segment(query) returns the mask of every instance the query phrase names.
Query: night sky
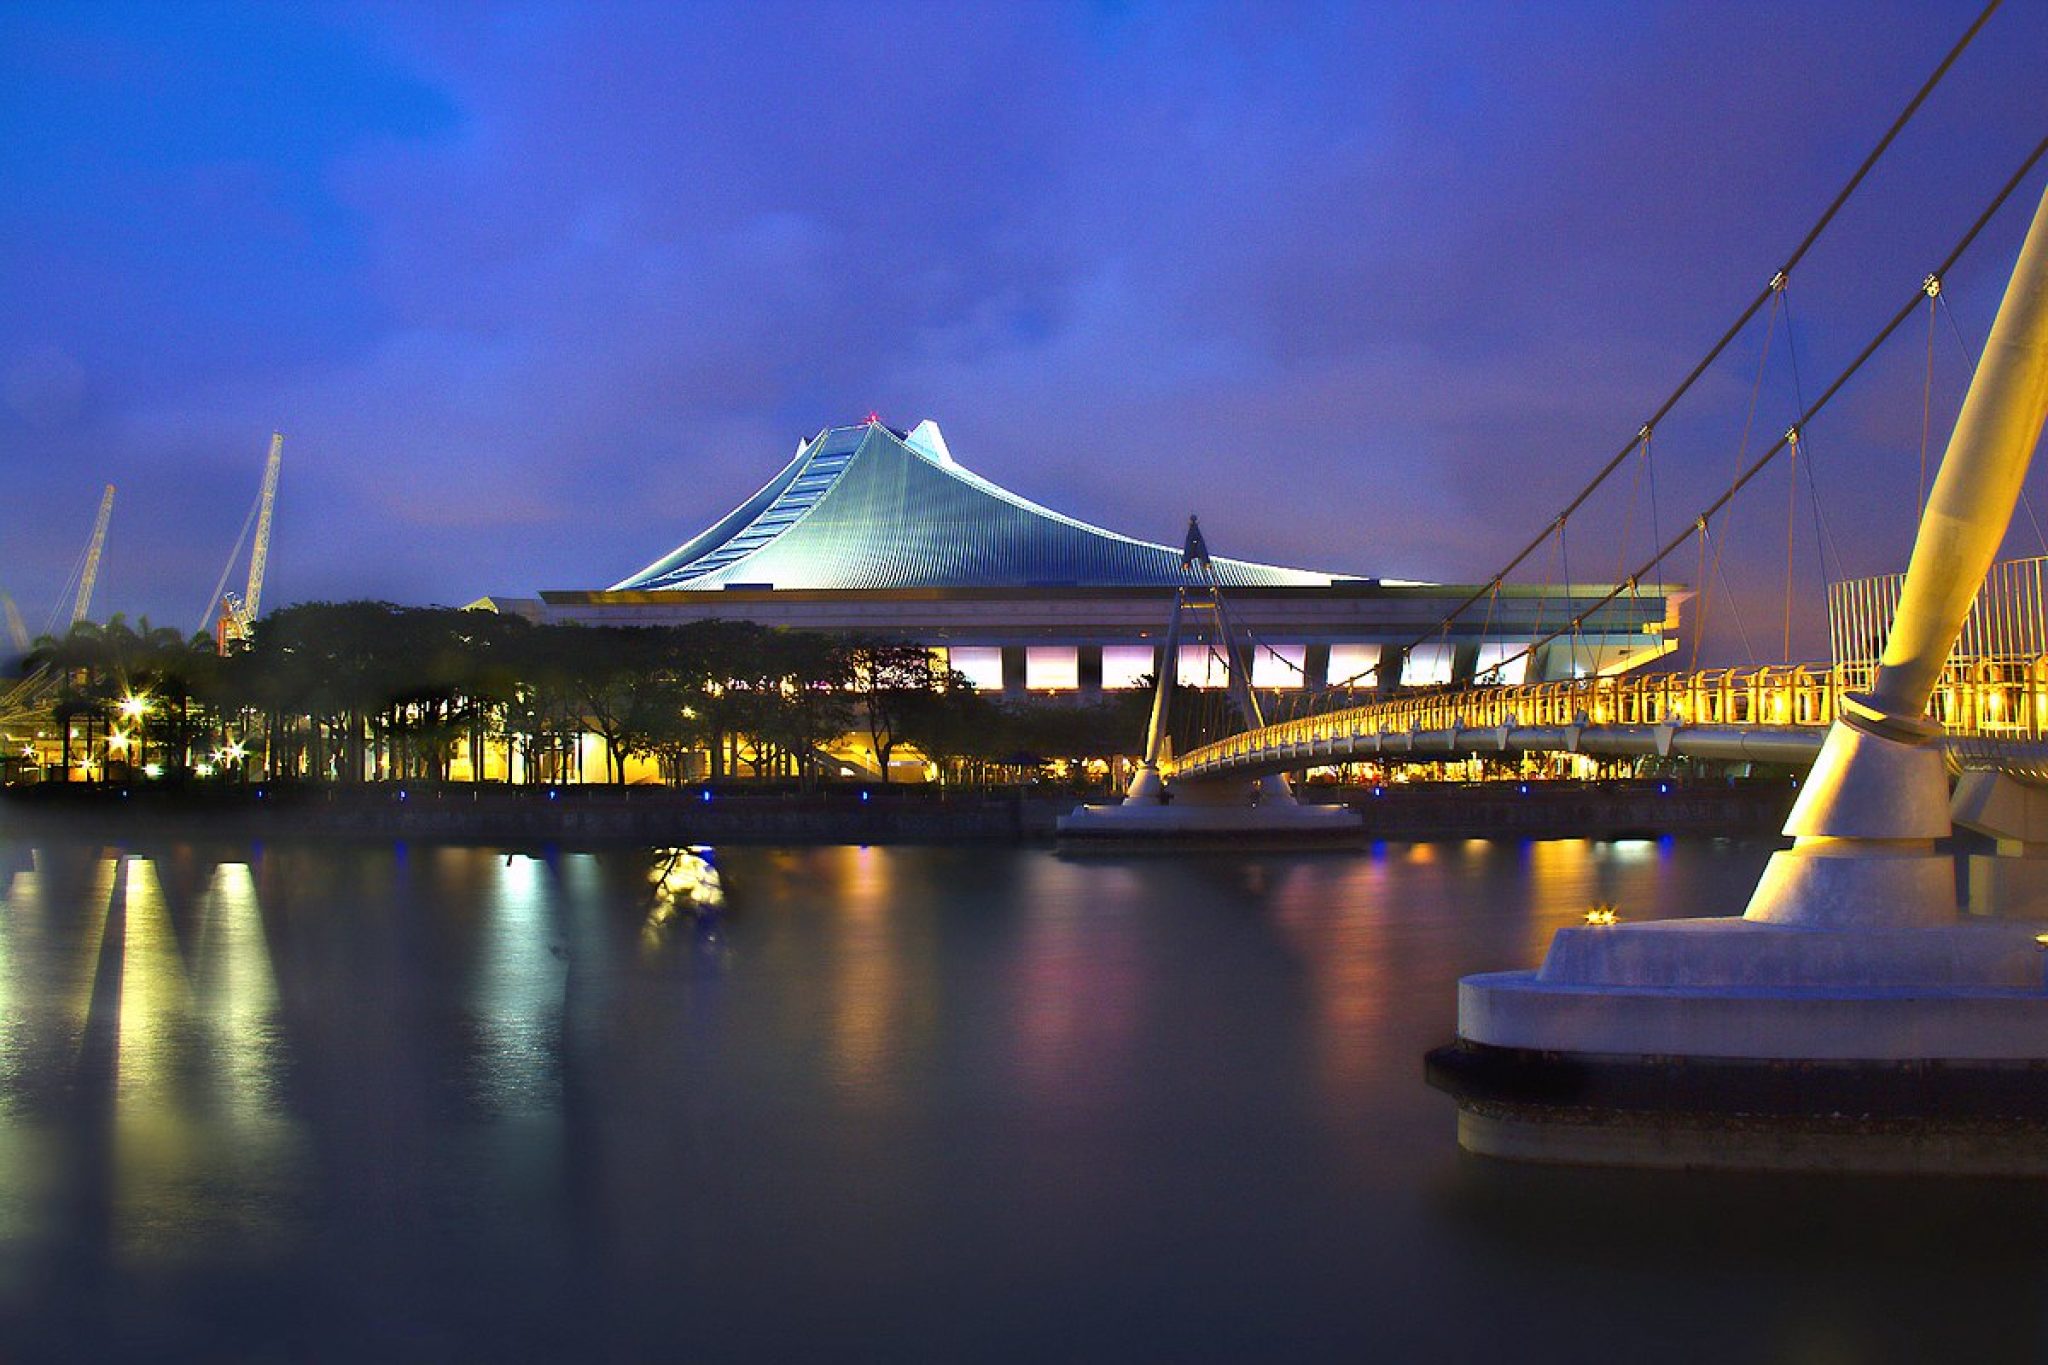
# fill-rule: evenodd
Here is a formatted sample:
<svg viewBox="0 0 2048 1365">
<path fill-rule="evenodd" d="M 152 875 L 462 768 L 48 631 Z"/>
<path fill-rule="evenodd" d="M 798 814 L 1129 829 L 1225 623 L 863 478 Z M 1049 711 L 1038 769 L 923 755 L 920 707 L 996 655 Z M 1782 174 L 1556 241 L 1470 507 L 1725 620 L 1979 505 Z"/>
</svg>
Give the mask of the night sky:
<svg viewBox="0 0 2048 1365">
<path fill-rule="evenodd" d="M 1104 5 L 38 5 L 0 7 L 0 582 L 39 629 L 83 545 L 102 483 L 120 487 L 96 608 L 193 628 L 252 501 L 272 427 L 288 435 L 267 603 L 364 595 L 420 603 L 608 585 L 700 529 L 767 479 L 803 435 L 877 411 L 896 427 L 936 417 L 961 463 L 1056 509 L 1126 532 L 1171 541 L 1195 509 L 1216 552 L 1326 569 L 1453 580 L 1485 578 L 1623 441 L 1772 272 L 1977 10 L 1977 4 Z M 1690 516 L 1734 466 L 1754 385 L 1752 444 L 1774 438 L 1938 259 L 2048 126 L 2048 4 L 2010 0 L 1791 284 L 1792 335 L 1746 337 L 1658 439 L 1654 512 L 1638 478 L 1565 546 L 1571 576 L 1605 578 Z M 1820 514 L 1775 476 L 1728 532 L 1748 639 L 1717 626 L 1709 646 L 1725 657 L 1776 655 L 1788 514 L 1802 630 L 1810 633 L 1822 575 L 1903 568 L 1918 473 L 1927 328 L 1918 318 L 1809 440 Z M 1936 451 L 2044 180 L 2039 168 L 1948 284 L 1961 345 L 1941 322 L 1934 369 Z"/>
</svg>

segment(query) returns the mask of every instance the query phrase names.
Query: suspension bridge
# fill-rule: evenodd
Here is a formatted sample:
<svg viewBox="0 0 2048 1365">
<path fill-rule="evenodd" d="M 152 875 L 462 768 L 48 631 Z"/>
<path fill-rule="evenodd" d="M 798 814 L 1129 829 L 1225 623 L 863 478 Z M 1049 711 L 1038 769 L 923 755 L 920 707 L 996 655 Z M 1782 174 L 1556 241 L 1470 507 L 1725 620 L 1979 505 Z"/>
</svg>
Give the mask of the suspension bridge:
<svg viewBox="0 0 2048 1365">
<path fill-rule="evenodd" d="M 1320 768 L 1532 753 L 1810 765 L 1878 678 L 1907 575 L 1837 578 L 1826 586 L 1829 650 L 1826 659 L 1794 659 L 1793 527 L 1802 474 L 1812 503 L 1821 563 L 1831 541 L 1813 472 L 1813 423 L 1910 321 L 1924 313 L 1927 326 L 1917 510 L 1936 517 L 1927 456 L 1934 423 L 1935 339 L 1943 321 L 1971 367 L 1973 397 L 1986 383 L 1949 305 L 1949 275 L 2048 152 L 2044 137 L 1988 197 L 1946 254 L 1901 281 L 1902 302 L 1810 402 L 1799 389 L 1788 303 L 1795 271 L 1997 5 L 1990 5 L 1929 77 L 1795 248 L 1713 345 L 1549 522 L 1431 629 L 1383 652 L 1383 662 L 1331 687 L 1259 692 L 1247 684 L 1254 655 L 1293 663 L 1231 623 L 1227 601 L 1192 525 L 1185 561 L 1194 582 L 1177 596 L 1164 659 L 1175 660 L 1185 618 L 1201 630 L 1226 686 L 1189 700 L 1169 664 L 1160 668 L 1143 763 L 1120 806 L 1082 806 L 1061 827 L 1072 835 L 1348 826 L 1338 812 L 1298 806 L 1285 775 Z M 1984 772 L 2031 782 L 2048 774 L 2048 557 L 1976 565 L 1970 581 L 1946 586 L 1962 624 L 1933 663 L 1912 725 L 1923 729 L 1951 773 Z M 1785 568 L 1780 661 L 1719 668 L 1698 666 L 1711 588 L 1727 593 L 1724 529 L 1745 490 L 1756 503 L 1760 474 L 1778 463 L 1790 469 Z M 1659 428 L 1739 341 L 1758 354 L 1730 479 L 1667 536 L 1657 507 L 1655 445 Z M 1516 572 L 1525 571 L 1548 546 L 1574 614 L 1513 655 L 1446 685 L 1401 689 L 1399 661 L 1430 644 L 1441 650 L 1475 634 Z M 1698 554 L 1691 664 L 1611 671 L 1565 664 L 1565 676 L 1541 676 L 1576 658 L 1589 622 L 1626 614 L 1639 597 L 1672 597 L 1663 579 L 1690 549 Z M 1792 365 L 1797 411 L 1772 442 L 1753 441 L 1774 341 Z M 1607 584 L 1577 582 L 1569 576 L 1569 533 L 1581 544 L 1619 546 L 1623 569 Z M 1626 470 L 1635 471 L 1619 527 L 1589 522 L 1603 488 L 1610 503 Z M 1640 561 L 1628 566 L 1632 530 L 1647 524 L 1649 543 Z M 1210 714 L 1175 727 L 1173 709 L 1191 702 Z M 2023 460 L 2011 490 L 2024 506 Z"/>
<path fill-rule="evenodd" d="M 1733 724 L 1825 731 L 1785 831 L 1794 843 L 1773 854 L 1740 916 L 1626 923 L 1607 905 L 1554 935 L 1539 969 L 1469 975 L 1459 982 L 1457 1039 L 1428 1056 L 1430 1081 L 1458 1100 L 1460 1145 L 1498 1158 L 1650 1165 L 2048 1175 L 2041 1139 L 2048 1131 L 2048 985 L 2040 956 L 2048 941 L 2048 786 L 2032 754 L 1998 747 L 2036 744 L 2042 715 L 2039 564 L 1997 564 L 2048 416 L 2048 194 L 2042 195 L 1931 487 L 1926 482 L 1910 564 L 1898 581 L 1842 586 L 1831 603 L 1835 650 L 1852 654 L 1826 671 L 1751 680 Z M 1642 717 L 1661 707 L 1668 739 L 1695 725 L 1704 679 L 1608 698 Z M 1942 843 L 1960 824 L 1997 837 L 1997 852 L 1958 858 Z M 1982 764 L 1950 788 L 1950 771 L 1973 745 Z M 1938 300 L 1946 267 L 1929 274 L 1922 292 Z M 1959 52 L 1998 7 L 1994 0 L 1957 47 Z"/>
<path fill-rule="evenodd" d="M 1870 687 L 1877 659 L 1853 656 L 1847 647 L 1827 664 L 1765 665 L 1430 690 L 1316 711 L 1234 733 L 1165 761 L 1165 773 L 1184 782 L 1249 778 L 1328 765 L 1542 752 L 1810 766 L 1847 699 Z M 2048 614 L 2043 611 L 2048 557 L 1999 563 L 1974 602 L 1962 639 L 1946 662 L 1926 708 L 1951 771 L 2004 771 L 2032 778 L 2048 774 Z M 1895 603 L 1903 574 L 1836 584 L 1831 597 L 1841 636 L 1869 638 L 1857 626 Z"/>
</svg>

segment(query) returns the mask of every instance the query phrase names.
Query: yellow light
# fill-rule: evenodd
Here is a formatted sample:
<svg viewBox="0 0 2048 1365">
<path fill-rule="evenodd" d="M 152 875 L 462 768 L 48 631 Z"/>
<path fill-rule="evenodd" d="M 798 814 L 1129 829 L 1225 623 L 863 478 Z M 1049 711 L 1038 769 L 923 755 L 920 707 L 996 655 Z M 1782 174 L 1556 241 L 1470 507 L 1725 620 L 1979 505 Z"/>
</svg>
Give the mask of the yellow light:
<svg viewBox="0 0 2048 1365">
<path fill-rule="evenodd" d="M 107 746 L 111 752 L 125 752 L 129 745 L 129 738 L 125 733 L 115 732 L 108 735 Z"/>
<path fill-rule="evenodd" d="M 1585 917 L 1587 925 L 1602 927 L 1615 925 L 1618 921 L 1617 909 L 1611 904 L 1602 902 L 1597 904 L 1587 912 Z"/>
<path fill-rule="evenodd" d="M 136 719 L 147 713 L 149 706 L 147 697 L 131 693 L 121 701 L 119 707 L 120 712 L 125 718 Z"/>
</svg>

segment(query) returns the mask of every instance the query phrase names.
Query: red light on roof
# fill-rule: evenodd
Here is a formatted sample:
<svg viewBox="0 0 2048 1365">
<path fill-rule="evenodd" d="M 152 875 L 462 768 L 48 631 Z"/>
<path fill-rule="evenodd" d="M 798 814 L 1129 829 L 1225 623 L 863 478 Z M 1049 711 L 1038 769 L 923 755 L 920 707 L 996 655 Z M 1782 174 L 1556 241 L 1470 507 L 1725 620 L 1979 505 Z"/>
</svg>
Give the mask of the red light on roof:
<svg viewBox="0 0 2048 1365">
<path fill-rule="evenodd" d="M 869 424 L 879 424 L 880 421 L 878 412 L 871 410 L 864 421 Z"/>
</svg>

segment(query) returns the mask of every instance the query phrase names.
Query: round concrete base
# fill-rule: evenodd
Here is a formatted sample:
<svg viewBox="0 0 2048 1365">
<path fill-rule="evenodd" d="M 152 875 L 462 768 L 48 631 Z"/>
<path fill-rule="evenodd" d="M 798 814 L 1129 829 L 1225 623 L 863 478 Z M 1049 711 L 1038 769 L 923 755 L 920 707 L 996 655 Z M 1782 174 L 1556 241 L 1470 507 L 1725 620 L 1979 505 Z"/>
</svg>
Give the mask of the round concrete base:
<svg viewBox="0 0 2048 1365">
<path fill-rule="evenodd" d="M 1428 1082 L 1458 1099 L 1460 1147 L 1479 1156 L 1546 1163 L 1659 1168 L 2048 1176 L 2048 1063 L 1830 1063 L 1648 1057 L 1569 1057 L 1459 1042 L 1434 1051 L 1428 1058 Z"/>
<path fill-rule="evenodd" d="M 1541 970 L 1475 975 L 1459 983 L 1458 1037 L 1469 1043 L 1590 1056 L 1652 1056 L 1807 1061 L 1852 1060 L 1900 1062 L 1951 1059 L 2048 1060 L 2048 963 L 2029 923 L 1975 922 L 1942 927 L 1860 931 L 1792 928 L 1739 919 L 1696 919 L 1561 930 Z"/>
</svg>

